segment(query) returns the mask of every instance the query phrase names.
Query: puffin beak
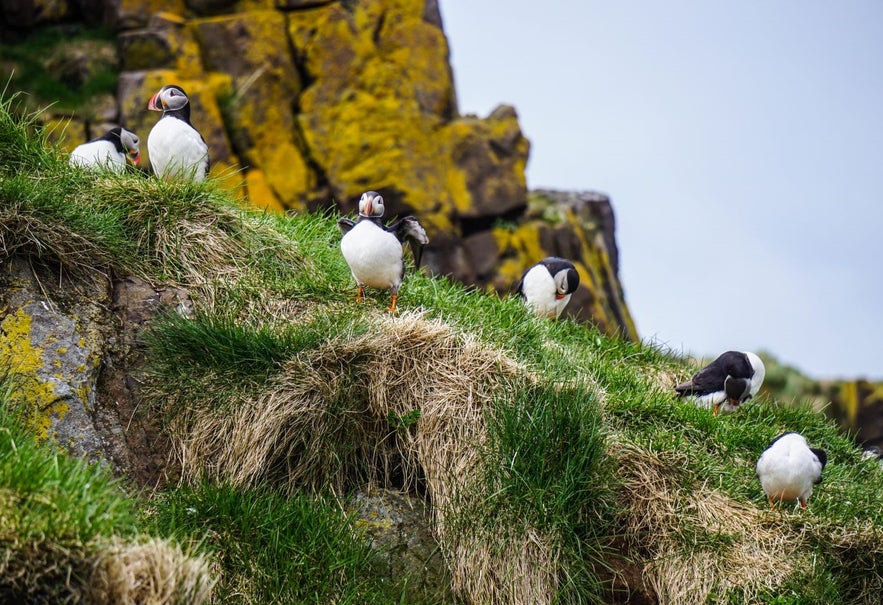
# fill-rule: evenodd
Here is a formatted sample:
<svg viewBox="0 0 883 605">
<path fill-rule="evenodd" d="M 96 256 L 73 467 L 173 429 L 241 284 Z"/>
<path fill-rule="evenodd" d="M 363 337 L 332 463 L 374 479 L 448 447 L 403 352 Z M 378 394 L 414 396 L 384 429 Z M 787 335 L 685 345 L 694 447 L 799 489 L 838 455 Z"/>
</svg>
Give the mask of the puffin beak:
<svg viewBox="0 0 883 605">
<path fill-rule="evenodd" d="M 159 98 L 159 91 L 153 95 L 149 101 L 147 108 L 154 111 L 163 111 L 163 107 Z"/>
<path fill-rule="evenodd" d="M 365 211 L 365 215 L 369 217 L 372 216 L 372 206 L 373 198 L 369 197 L 368 197 L 366 201 Z"/>
<path fill-rule="evenodd" d="M 564 298 L 566 296 L 565 294 L 557 293 L 556 292 L 555 298 L 556 300 L 560 300 Z"/>
<path fill-rule="evenodd" d="M 135 167 L 140 166 L 140 159 L 141 161 L 140 151 L 130 150 L 128 155 L 132 162 Z"/>
</svg>

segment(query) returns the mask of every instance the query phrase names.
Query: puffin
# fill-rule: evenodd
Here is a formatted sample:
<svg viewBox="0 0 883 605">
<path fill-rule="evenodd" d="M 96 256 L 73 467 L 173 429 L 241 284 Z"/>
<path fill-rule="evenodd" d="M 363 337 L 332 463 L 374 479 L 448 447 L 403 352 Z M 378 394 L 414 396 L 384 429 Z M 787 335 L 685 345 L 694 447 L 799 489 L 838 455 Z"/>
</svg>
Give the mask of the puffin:
<svg viewBox="0 0 883 605">
<path fill-rule="evenodd" d="M 760 357 L 751 352 L 727 351 L 698 372 L 688 381 L 679 384 L 674 387 L 678 397 L 691 397 L 700 407 L 711 408 L 715 417 L 721 411 L 728 413 L 736 411 L 741 404 L 755 396 L 764 381 L 765 367 Z"/>
<path fill-rule="evenodd" d="M 556 257 L 547 257 L 531 267 L 523 275 L 516 289 L 517 294 L 521 296 L 528 307 L 539 317 L 558 318 L 570 300 L 573 293 L 578 288 L 580 281 L 579 275 L 573 263 L 567 259 Z"/>
<path fill-rule="evenodd" d="M 377 191 L 368 191 L 362 194 L 358 207 L 360 217 L 355 221 L 342 216 L 338 221 L 338 227 L 343 235 L 340 244 L 341 251 L 358 285 L 357 301 L 363 301 L 365 286 L 391 292 L 391 304 L 387 310 L 390 314 L 395 312 L 398 292 L 404 278 L 403 243 L 408 242 L 414 256 L 416 269 L 420 266 L 423 246 L 429 243 L 424 229 L 413 216 L 406 216 L 386 226 L 382 220 L 385 210 L 383 197 Z"/>
<path fill-rule="evenodd" d="M 93 168 L 106 168 L 117 173 L 125 172 L 127 157 L 136 167 L 140 165 L 140 138 L 132 132 L 121 127 L 115 127 L 108 131 L 102 136 L 76 147 L 71 153 L 69 160 L 69 165 Z"/>
<path fill-rule="evenodd" d="M 176 85 L 165 85 L 150 98 L 147 109 L 162 112 L 162 116 L 149 133 L 147 143 L 150 163 L 154 173 L 163 178 L 188 178 L 198 181 L 205 180 L 209 170 L 209 158 L 208 147 L 203 137 L 193 126 L 190 121 L 190 105 L 188 96 L 182 88 Z"/>
<path fill-rule="evenodd" d="M 776 508 L 775 502 L 799 502 L 801 509 L 806 509 L 807 502 L 813 491 L 813 486 L 822 482 L 822 472 L 827 462 L 827 453 L 823 450 L 809 447 L 805 438 L 796 432 L 785 432 L 776 437 L 763 452 L 757 462 L 756 471 L 758 478 L 772 508 Z"/>
</svg>

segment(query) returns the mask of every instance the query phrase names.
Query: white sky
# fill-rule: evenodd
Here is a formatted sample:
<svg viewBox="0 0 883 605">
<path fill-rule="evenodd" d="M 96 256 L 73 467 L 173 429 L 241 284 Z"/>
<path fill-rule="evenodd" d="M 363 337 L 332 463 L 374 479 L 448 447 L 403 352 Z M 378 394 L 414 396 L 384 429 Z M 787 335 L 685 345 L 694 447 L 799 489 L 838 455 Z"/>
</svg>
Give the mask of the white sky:
<svg viewBox="0 0 883 605">
<path fill-rule="evenodd" d="M 877 0 L 705 0 L 611 1 L 440 0 L 461 111 L 486 116 L 500 102 L 515 105 L 523 132 L 533 143 L 527 171 L 528 187 L 601 191 L 612 197 L 624 288 L 641 337 L 680 352 L 712 356 L 729 349 L 766 350 L 814 377 L 883 377 L 883 1 Z"/>
</svg>

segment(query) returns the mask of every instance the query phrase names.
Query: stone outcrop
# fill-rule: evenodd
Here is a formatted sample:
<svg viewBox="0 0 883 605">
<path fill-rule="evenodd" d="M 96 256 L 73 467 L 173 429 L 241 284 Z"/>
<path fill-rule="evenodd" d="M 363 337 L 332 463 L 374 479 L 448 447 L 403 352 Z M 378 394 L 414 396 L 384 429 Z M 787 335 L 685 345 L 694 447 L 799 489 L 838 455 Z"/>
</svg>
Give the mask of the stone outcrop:
<svg viewBox="0 0 883 605">
<path fill-rule="evenodd" d="M 161 443 L 167 439 L 139 406 L 137 369 L 142 358 L 137 337 L 144 324 L 157 313 L 168 308 L 188 308 L 187 296 L 172 289 L 156 289 L 136 278 L 117 279 L 110 282 L 100 276 L 94 280 L 72 279 L 69 275 L 58 275 L 57 269 L 18 257 L 5 259 L 0 276 L 0 306 L 3 310 L 0 326 L 0 363 L 13 377 L 13 399 L 27 402 L 27 423 L 41 441 L 51 442 L 89 460 L 106 462 L 141 485 L 153 485 L 168 469 L 168 461 L 158 453 L 169 449 Z"/>
<path fill-rule="evenodd" d="M 361 193 L 372 188 L 384 194 L 388 216 L 416 214 L 431 236 L 425 264 L 432 272 L 502 293 L 511 292 L 525 269 L 547 255 L 567 256 L 577 263 L 584 283 L 570 305 L 570 315 L 595 322 L 609 333 L 638 338 L 618 281 L 612 210 L 606 196 L 576 194 L 565 200 L 555 193 L 540 213 L 533 210 L 543 195 L 529 197 L 524 173 L 531 145 L 522 132 L 515 108 L 503 104 L 483 118 L 459 114 L 448 49 L 437 0 L 177 0 L 161 3 L 145 0 L 93 0 L 88 7 L 89 18 L 117 31 L 120 74 L 115 106 L 104 107 L 100 119 L 78 111 L 67 129 L 69 149 L 82 141 L 82 135 L 99 136 L 114 119 L 142 136 L 142 165 L 149 166 L 146 137 L 159 115 L 145 109 L 150 96 L 166 83 L 178 83 L 192 98 L 192 121 L 209 144 L 213 175 L 254 205 L 277 211 L 311 211 L 334 206 L 344 213 L 353 213 Z M 32 1 L 5 8 L 9 26 L 20 31 L 62 19 L 85 19 L 86 5 Z"/>
</svg>

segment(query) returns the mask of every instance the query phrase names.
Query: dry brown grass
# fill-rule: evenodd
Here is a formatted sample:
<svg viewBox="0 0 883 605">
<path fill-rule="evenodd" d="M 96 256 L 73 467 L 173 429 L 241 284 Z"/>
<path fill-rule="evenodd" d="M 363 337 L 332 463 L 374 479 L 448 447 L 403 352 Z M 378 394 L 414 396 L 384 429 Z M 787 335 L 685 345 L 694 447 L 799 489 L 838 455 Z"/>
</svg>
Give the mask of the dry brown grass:
<svg viewBox="0 0 883 605">
<path fill-rule="evenodd" d="M 610 443 L 610 452 L 618 458 L 627 498 L 624 534 L 632 537 L 631 548 L 644 569 L 644 581 L 662 603 L 673 604 L 706 602 L 709 596 L 738 587 L 747 603 L 751 602 L 762 589 L 775 589 L 799 566 L 809 563 L 797 554 L 804 540 L 778 519 L 759 509 L 740 503 L 716 490 L 705 486 L 680 486 L 679 480 L 687 462 L 685 454 L 673 451 L 653 452 L 626 441 L 621 440 Z M 704 534 L 723 536 L 724 544 L 700 544 L 689 549 L 678 532 L 685 524 Z"/>
<path fill-rule="evenodd" d="M 184 553 L 179 546 L 157 539 L 150 539 L 144 542 L 129 543 L 115 542 L 99 550 L 93 561 L 92 571 L 86 593 L 87 601 L 98 605 L 196 605 L 209 602 L 214 581 L 207 562 L 200 557 Z"/>
<path fill-rule="evenodd" d="M 34 541 L 27 543 L 13 537 L 0 537 L 0 602 L 18 602 L 55 604 L 84 602 L 96 605 L 198 605 L 209 601 L 214 583 L 207 562 L 199 556 L 183 552 L 179 547 L 158 539 L 150 539 L 144 542 L 125 542 L 119 539 L 110 544 L 62 544 L 57 541 Z"/>
</svg>

